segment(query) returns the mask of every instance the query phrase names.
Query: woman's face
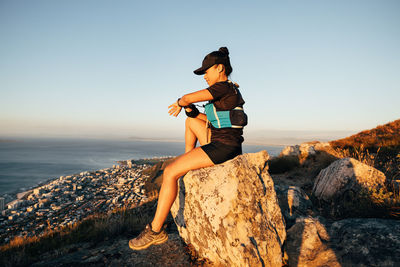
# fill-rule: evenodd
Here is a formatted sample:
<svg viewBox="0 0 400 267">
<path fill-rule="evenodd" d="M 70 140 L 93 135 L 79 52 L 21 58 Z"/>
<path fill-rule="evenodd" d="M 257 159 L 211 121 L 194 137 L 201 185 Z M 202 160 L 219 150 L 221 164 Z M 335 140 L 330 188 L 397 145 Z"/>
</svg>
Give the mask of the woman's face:
<svg viewBox="0 0 400 267">
<path fill-rule="evenodd" d="M 204 76 L 204 78 L 209 86 L 211 86 L 216 83 L 220 81 L 221 77 L 221 70 L 219 69 L 224 68 L 220 65 L 222 64 L 216 64 L 206 70 Z"/>
</svg>

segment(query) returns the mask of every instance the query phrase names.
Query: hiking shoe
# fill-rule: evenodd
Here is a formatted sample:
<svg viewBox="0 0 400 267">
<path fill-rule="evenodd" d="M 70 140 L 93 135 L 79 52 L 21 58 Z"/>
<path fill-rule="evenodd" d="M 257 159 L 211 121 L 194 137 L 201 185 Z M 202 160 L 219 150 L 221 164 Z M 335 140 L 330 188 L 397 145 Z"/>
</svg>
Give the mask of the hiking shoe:
<svg viewBox="0 0 400 267">
<path fill-rule="evenodd" d="M 133 250 L 143 250 L 147 248 L 152 245 L 161 244 L 167 241 L 168 239 L 168 235 L 164 229 L 161 229 L 161 231 L 157 233 L 152 230 L 150 224 L 147 224 L 144 230 L 135 238 L 130 240 L 129 243 L 129 247 Z"/>
</svg>

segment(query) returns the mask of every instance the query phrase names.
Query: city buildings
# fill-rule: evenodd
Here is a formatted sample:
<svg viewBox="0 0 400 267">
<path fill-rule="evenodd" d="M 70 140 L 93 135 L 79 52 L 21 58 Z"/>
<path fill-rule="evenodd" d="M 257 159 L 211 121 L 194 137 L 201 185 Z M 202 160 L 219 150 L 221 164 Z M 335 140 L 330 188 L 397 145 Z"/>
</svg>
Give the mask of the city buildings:
<svg viewBox="0 0 400 267">
<path fill-rule="evenodd" d="M 29 191 L 24 195 L 22 199 L 17 199 L 9 203 L 4 208 L 4 198 L 0 198 L 0 211 L 2 208 L 2 216 L 0 216 L 0 245 L 7 243 L 15 236 L 39 236 L 47 230 L 55 230 L 63 227 L 70 226 L 84 219 L 91 214 L 98 213 L 106 213 L 115 209 L 124 207 L 129 208 L 133 208 L 147 200 L 144 188 L 144 184 L 149 176 L 142 171 L 150 167 L 148 164 L 136 164 L 128 160 L 126 164 L 117 165 L 110 168 L 89 172 L 82 172 L 76 175 L 62 176 L 46 184 Z"/>
</svg>

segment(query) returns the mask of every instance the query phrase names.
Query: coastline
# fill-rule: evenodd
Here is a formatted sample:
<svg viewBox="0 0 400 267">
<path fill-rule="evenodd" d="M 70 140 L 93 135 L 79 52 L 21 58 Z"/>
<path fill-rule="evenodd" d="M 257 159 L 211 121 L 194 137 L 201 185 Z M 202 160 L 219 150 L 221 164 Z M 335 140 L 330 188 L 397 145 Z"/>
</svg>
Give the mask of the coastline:
<svg viewBox="0 0 400 267">
<path fill-rule="evenodd" d="M 59 179 L 59 177 L 51 177 L 53 178 L 48 178 L 45 180 L 41 181 L 35 185 L 33 186 L 28 187 L 28 189 L 24 188 L 20 188 L 8 193 L 1 195 L 5 200 L 5 207 L 15 201 L 22 199 L 30 193 L 34 191 L 33 190 L 39 187 L 44 186 L 47 184 L 48 184 L 55 180 Z"/>
<path fill-rule="evenodd" d="M 77 173 L 56 177 L 51 177 L 39 182 L 35 185 L 27 188 L 20 188 L 13 191 L 9 193 L 6 193 L 0 197 L 5 198 L 5 207 L 10 204 L 16 201 L 26 198 L 30 194 L 36 189 L 47 185 L 63 177 L 68 176 L 75 176 L 81 173 L 86 172 L 95 172 L 103 170 L 101 169 L 97 170 L 87 170 Z M 171 158 L 174 156 L 163 156 L 161 157 L 146 158 L 140 159 L 121 160 L 115 161 L 121 166 L 127 165 L 127 162 L 131 162 L 134 164 L 150 164 L 152 165 L 169 158 Z M 112 167 L 117 166 L 115 163 Z M 108 169 L 107 167 L 102 169 Z"/>
<path fill-rule="evenodd" d="M 51 231 L 74 225 L 95 213 L 108 213 L 121 208 L 132 208 L 148 201 L 144 186 L 149 176 L 149 168 L 159 162 L 164 162 L 172 157 L 169 156 L 132 160 L 118 161 L 119 165 L 114 165 L 108 168 L 92 171 L 85 171 L 48 180 L 28 189 L 14 194 L 15 198 L 7 203 L 0 217 L 0 244 L 6 244 L 16 236 L 23 236 L 28 237 L 41 235 L 47 231 Z"/>
<path fill-rule="evenodd" d="M 66 139 L 28 138 L 14 139 L 18 142 L 6 142 L 0 143 L 0 197 L 4 197 L 7 203 L 17 198 L 17 194 L 34 188 L 50 182 L 62 175 L 69 175 L 85 171 L 93 171 L 111 166 L 119 160 L 128 159 L 141 159 L 153 157 L 160 157 L 168 155 L 175 156 L 183 149 L 183 145 L 176 143 L 143 142 L 128 140 L 108 140 L 86 139 Z M 1 139 L 4 140 L 12 140 L 8 136 Z"/>
<path fill-rule="evenodd" d="M 55 176 L 48 178 L 44 178 L 35 184 L 31 186 L 27 187 L 22 187 L 0 195 L 1 198 L 2 196 L 5 200 L 5 206 L 6 206 L 13 202 L 23 198 L 27 196 L 35 189 L 46 185 L 64 176 L 73 176 L 79 173 L 72 173 L 73 174 L 67 174 L 59 176 Z M 159 161 L 164 159 L 174 157 L 170 155 L 168 156 L 164 156 L 146 157 L 137 159 L 123 160 L 116 160 L 115 163 L 120 164 L 124 164 L 124 162 L 135 162 L 138 164 L 155 164 Z M 277 145 L 270 145 L 269 148 L 275 148 L 281 152 L 283 146 Z M 78 172 L 94 172 L 100 169 L 92 169 L 90 170 L 84 170 Z M 247 145 L 256 147 L 259 146 L 260 148 L 264 145 L 251 144 Z M 248 152 L 244 151 L 243 153 L 254 153 L 252 152 Z M 271 158 L 274 157 L 269 151 Z M 159 142 L 163 142 L 165 140 L 159 140 Z M 158 141 L 152 140 L 156 142 Z"/>
</svg>

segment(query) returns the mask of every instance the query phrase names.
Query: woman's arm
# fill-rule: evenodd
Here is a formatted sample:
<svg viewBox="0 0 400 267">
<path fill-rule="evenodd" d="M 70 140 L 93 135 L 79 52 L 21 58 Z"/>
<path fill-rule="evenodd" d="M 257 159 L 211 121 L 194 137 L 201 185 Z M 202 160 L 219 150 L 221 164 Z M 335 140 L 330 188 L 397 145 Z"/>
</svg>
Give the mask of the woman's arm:
<svg viewBox="0 0 400 267">
<path fill-rule="evenodd" d="M 205 89 L 184 95 L 183 97 L 179 99 L 179 104 L 178 101 L 177 101 L 169 106 L 169 114 L 176 117 L 180 113 L 183 106 L 188 106 L 188 105 L 193 103 L 211 100 L 213 99 L 213 97 L 209 91 L 209 90 Z M 196 117 L 206 121 L 206 115 L 201 113 Z M 191 111 L 191 108 L 186 111 Z"/>
<path fill-rule="evenodd" d="M 209 91 L 208 89 L 205 89 L 184 95 L 181 99 L 180 97 L 179 104 L 181 106 L 186 106 L 193 103 L 199 102 L 212 100 L 213 98 L 213 97 Z"/>
</svg>

